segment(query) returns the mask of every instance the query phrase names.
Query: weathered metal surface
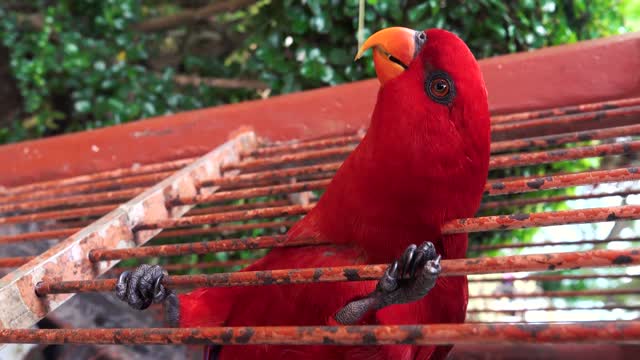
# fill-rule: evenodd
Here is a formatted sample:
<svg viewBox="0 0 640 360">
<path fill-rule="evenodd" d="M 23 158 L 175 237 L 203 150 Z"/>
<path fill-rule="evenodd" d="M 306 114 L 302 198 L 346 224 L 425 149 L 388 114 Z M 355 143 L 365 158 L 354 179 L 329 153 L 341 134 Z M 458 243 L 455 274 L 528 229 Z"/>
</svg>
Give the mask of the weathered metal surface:
<svg viewBox="0 0 640 360">
<path fill-rule="evenodd" d="M 81 280 L 93 279 L 109 270 L 117 262 L 102 262 L 96 266 L 87 259 L 88 251 L 97 247 L 114 248 L 133 247 L 145 243 L 158 231 L 138 232 L 134 233 L 130 230 L 141 222 L 179 216 L 188 211 L 190 207 L 175 207 L 168 211 L 165 206 L 166 199 L 178 195 L 189 196 L 197 191 L 195 187 L 196 179 L 211 178 L 219 175 L 222 164 L 237 161 L 240 152 L 255 146 L 256 140 L 254 133 L 243 133 L 155 186 L 147 190 L 131 201 L 122 205 L 93 224 L 64 240 L 1 279 L 0 280 L 0 301 L 3 305 L 0 311 L 0 328 L 19 328 L 32 326 L 37 321 L 69 299 L 71 295 L 56 295 L 43 299 L 37 297 L 33 290 L 35 285 L 40 281 Z"/>
<path fill-rule="evenodd" d="M 618 274 L 534 274 L 516 278 L 512 276 L 506 277 L 475 277 L 469 278 L 469 282 L 499 282 L 522 281 L 555 281 L 572 280 L 603 279 L 636 279 L 640 277 L 640 275 Z"/>
<path fill-rule="evenodd" d="M 289 206 L 261 209 L 257 209 L 202 215 L 156 221 L 150 221 L 142 222 L 135 227 L 134 231 L 169 228 L 172 227 L 181 227 L 208 224 L 215 224 L 215 223 L 263 218 L 286 216 L 299 215 L 307 213 L 314 205 L 289 205 Z"/>
<path fill-rule="evenodd" d="M 278 229 L 282 228 L 285 229 L 292 226 L 297 221 L 293 220 L 289 220 L 285 221 L 275 221 L 229 225 L 220 225 L 212 227 L 166 230 L 158 234 L 155 238 L 167 238 L 196 235 L 206 235 L 230 233 L 249 230 L 260 229 Z"/>
<path fill-rule="evenodd" d="M 630 141 L 617 143 L 578 147 L 545 151 L 502 155 L 497 155 L 490 158 L 490 169 L 496 169 L 519 166 L 525 166 L 541 164 L 559 161 L 573 160 L 594 157 L 601 157 L 609 155 L 614 155 L 629 154 L 640 150 L 640 141 Z"/>
<path fill-rule="evenodd" d="M 481 203 L 481 209 L 495 209 L 513 207 L 518 207 L 535 204 L 544 203 L 551 203 L 567 201 L 580 200 L 599 198 L 612 197 L 617 196 L 624 197 L 632 195 L 640 194 L 640 189 L 638 190 L 629 190 L 606 193 L 589 193 L 578 195 L 547 196 L 543 196 L 536 198 L 529 198 L 515 199 L 485 202 Z"/>
<path fill-rule="evenodd" d="M 640 248 L 633 248 L 626 250 L 597 250 L 578 252 L 535 255 L 520 255 L 500 257 L 445 260 L 441 262 L 443 276 L 453 276 L 507 272 L 573 269 L 584 267 L 597 267 L 626 266 L 640 263 Z M 197 275 L 173 276 L 165 277 L 161 283 L 171 288 L 218 287 L 305 283 L 376 280 L 381 278 L 388 264 L 337 267 L 292 269 Z M 39 283 L 36 288 L 37 295 L 42 296 L 51 294 L 80 292 L 111 291 L 115 288 L 116 278 L 105 280 L 59 281 L 47 281 Z"/>
<path fill-rule="evenodd" d="M 540 148 L 557 147 L 568 143 L 607 139 L 612 139 L 616 137 L 640 135 L 640 125 L 631 125 L 629 126 L 623 126 L 608 128 L 588 130 L 583 131 L 543 136 L 528 138 L 522 138 L 493 142 L 491 145 L 491 153 L 509 151 L 517 151 L 526 150 L 530 148 Z"/>
<path fill-rule="evenodd" d="M 62 210 L 58 210 L 38 212 L 29 214 L 4 217 L 0 217 L 0 224 L 7 224 L 24 223 L 48 220 L 73 219 L 79 217 L 97 215 L 103 215 L 116 208 L 116 205 L 104 205 L 100 206 Z"/>
<path fill-rule="evenodd" d="M 365 133 L 364 129 L 353 135 L 339 136 L 326 139 L 321 139 L 317 140 L 296 142 L 287 144 L 265 147 L 261 147 L 243 155 L 243 157 L 252 157 L 271 156 L 284 153 L 306 151 L 310 150 L 323 149 L 329 147 L 353 145 L 361 141 Z"/>
<path fill-rule="evenodd" d="M 636 305 L 602 305 L 604 306 L 584 307 L 569 306 L 565 307 L 538 307 L 526 308 L 504 309 L 467 309 L 467 314 L 478 313 L 519 313 L 531 311 L 542 311 L 546 312 L 553 311 L 588 311 L 617 310 L 636 311 L 640 311 L 640 306 Z"/>
<path fill-rule="evenodd" d="M 268 170 L 245 174 L 239 174 L 235 176 L 227 176 L 214 180 L 206 180 L 201 183 L 200 186 L 226 186 L 242 184 L 254 184 L 260 181 L 279 180 L 308 175 L 323 174 L 325 173 L 332 174 L 341 166 L 342 162 L 332 162 L 330 163 L 326 163 L 314 165 L 294 167 L 282 169 Z"/>
<path fill-rule="evenodd" d="M 494 124 L 504 123 L 524 120 L 528 120 L 579 113 L 622 108 L 632 106 L 640 105 L 640 97 L 635 98 L 621 99 L 592 103 L 548 109 L 494 116 L 491 119 Z"/>
<path fill-rule="evenodd" d="M 640 288 L 632 288 L 626 289 L 607 289 L 567 290 L 549 291 L 526 293 L 507 293 L 485 294 L 470 294 L 468 298 L 479 299 L 522 298 L 540 298 L 563 297 L 574 297 L 611 296 L 634 295 L 640 295 Z"/>
<path fill-rule="evenodd" d="M 351 153 L 355 147 L 354 145 L 335 148 L 308 151 L 290 154 L 280 155 L 269 157 L 253 159 L 247 159 L 240 162 L 226 165 L 223 171 L 234 170 L 241 170 L 244 172 L 249 172 L 274 166 L 287 164 L 287 165 L 303 163 L 309 161 L 316 161 L 322 159 L 330 159 L 336 157 L 344 157 Z"/>
<path fill-rule="evenodd" d="M 492 133 L 507 132 L 507 131 L 520 130 L 535 128 L 547 125 L 559 126 L 562 125 L 571 125 L 582 122 L 606 119 L 612 119 L 627 116 L 637 116 L 640 112 L 640 106 L 632 106 L 627 107 L 575 114 L 552 116 L 536 119 L 505 123 L 492 124 L 491 129 Z"/>
<path fill-rule="evenodd" d="M 194 204 L 211 203 L 229 200 L 244 199 L 249 199 L 262 196 L 270 196 L 309 191 L 323 189 L 327 187 L 331 181 L 330 177 L 329 179 L 299 182 L 288 184 L 249 188 L 249 189 L 234 190 L 217 192 L 210 195 L 203 195 L 199 194 L 189 197 L 182 197 L 170 199 L 167 204 L 169 206 L 174 206 L 190 204 Z"/>
<path fill-rule="evenodd" d="M 0 342 L 9 343 L 38 343 L 57 344 L 82 343 L 105 344 L 195 344 L 246 345 L 252 344 L 317 345 L 381 345 L 404 344 L 427 345 L 437 344 L 546 343 L 640 343 L 640 321 L 629 321 L 607 322 L 599 322 L 527 324 L 518 323 L 490 324 L 455 324 L 363 326 L 354 326 L 254 327 L 182 328 L 112 329 L 58 329 L 54 330 L 16 329 L 0 329 Z"/>
<path fill-rule="evenodd" d="M 196 215 L 200 215 L 223 212 L 246 210 L 262 208 L 275 207 L 285 206 L 291 203 L 287 200 L 273 200 L 271 201 L 257 202 L 253 202 L 241 204 L 223 205 L 217 205 L 208 207 L 200 208 L 195 208 L 191 210 L 186 214 L 187 216 Z"/>
<path fill-rule="evenodd" d="M 91 174 L 75 176 L 61 179 L 36 182 L 20 186 L 15 186 L 6 191 L 5 194 L 12 195 L 50 189 L 53 187 L 62 187 L 84 183 L 89 183 L 103 180 L 110 181 L 114 178 L 145 174 L 156 172 L 161 172 L 170 170 L 174 171 L 184 167 L 193 162 L 197 158 L 188 158 L 161 162 L 157 162 L 149 164 L 133 166 L 129 162 L 126 166 L 116 169 L 103 171 Z"/>
<path fill-rule="evenodd" d="M 171 175 L 174 171 L 173 170 L 140 175 L 123 177 L 116 177 L 100 181 L 58 186 L 52 185 L 48 189 L 16 193 L 12 195 L 0 196 L 0 203 L 5 204 L 20 201 L 44 199 L 60 196 L 69 196 L 74 194 L 78 194 L 112 190 L 129 187 L 150 186 Z"/>
<path fill-rule="evenodd" d="M 110 191 L 91 194 L 87 194 L 66 196 L 50 199 L 29 201 L 0 205 L 0 213 L 17 211 L 30 212 L 62 206 L 75 205 L 84 205 L 104 203 L 117 202 L 130 199 L 145 191 L 148 188 L 140 187 L 130 189 Z"/>
<path fill-rule="evenodd" d="M 497 179 L 488 182 L 485 188 L 486 195 L 501 195 L 544 190 L 584 185 L 595 185 L 605 183 L 628 181 L 640 180 L 640 170 L 636 167 L 630 167 L 607 170 L 600 170 L 549 176 L 541 176 L 521 177 L 509 179 Z"/>
<path fill-rule="evenodd" d="M 191 254 L 204 254 L 217 252 L 247 250 L 250 249 L 260 249 L 276 247 L 288 247 L 308 245 L 326 244 L 327 243 L 313 239 L 292 239 L 286 242 L 288 236 L 284 235 L 268 236 L 230 239 L 202 242 L 149 246 L 137 248 L 117 249 L 94 249 L 89 252 L 89 259 L 94 262 L 111 260 L 163 256 L 173 256 Z"/>
<path fill-rule="evenodd" d="M 524 214 L 519 214 L 479 217 L 475 218 L 459 219 L 446 223 L 442 228 L 442 233 L 446 234 L 514 229 L 568 224 L 601 222 L 623 220 L 629 220 L 640 219 L 640 205 L 626 205 L 617 207 L 582 209 Z"/>
<path fill-rule="evenodd" d="M 473 245 L 469 246 L 469 251 L 482 251 L 504 249 L 537 247 L 552 246 L 570 246 L 592 244 L 592 245 L 605 244 L 621 241 L 626 242 L 636 242 L 640 241 L 640 238 L 636 237 L 632 238 L 610 238 L 604 239 L 572 241 L 549 241 L 525 243 L 510 243 L 490 245 Z"/>
</svg>

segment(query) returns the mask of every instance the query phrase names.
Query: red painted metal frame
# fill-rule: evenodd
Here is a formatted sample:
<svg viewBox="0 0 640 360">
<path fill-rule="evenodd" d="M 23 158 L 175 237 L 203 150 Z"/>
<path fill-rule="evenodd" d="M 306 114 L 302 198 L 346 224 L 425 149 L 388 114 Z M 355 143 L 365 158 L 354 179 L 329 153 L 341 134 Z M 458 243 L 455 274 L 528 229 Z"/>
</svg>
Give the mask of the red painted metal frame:
<svg viewBox="0 0 640 360">
<path fill-rule="evenodd" d="M 133 163 L 148 163 L 200 155 L 227 140 L 239 124 L 249 126 L 262 136 L 275 140 L 280 140 L 349 132 L 367 124 L 375 101 L 378 84 L 375 79 L 350 84 L 239 104 L 206 109 L 150 119 L 120 126 L 0 147 L 0 163 L 5 164 L 0 179 L 0 185 L 13 186 L 30 182 L 84 174 L 129 166 Z M 640 33 L 626 35 L 481 60 L 480 64 L 488 87 L 490 106 L 494 114 L 563 106 L 614 99 L 640 96 Z M 616 66 L 611 66 L 611 58 L 616 59 Z"/>
</svg>

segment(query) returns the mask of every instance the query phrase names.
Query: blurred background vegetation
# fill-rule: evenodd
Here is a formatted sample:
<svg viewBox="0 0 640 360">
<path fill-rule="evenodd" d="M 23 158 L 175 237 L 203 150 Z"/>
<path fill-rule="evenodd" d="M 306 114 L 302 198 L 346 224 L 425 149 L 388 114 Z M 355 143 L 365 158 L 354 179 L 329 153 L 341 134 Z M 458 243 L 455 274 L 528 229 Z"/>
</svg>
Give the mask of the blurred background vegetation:
<svg viewBox="0 0 640 360">
<path fill-rule="evenodd" d="M 359 80 L 374 75 L 371 61 L 352 62 L 356 47 L 358 0 L 217 0 L 146 1 L 142 0 L 0 0 L 0 144 L 117 124 L 154 116 Z M 459 33 L 479 58 L 611 35 L 640 29 L 640 3 L 632 0 L 473 1 L 428 0 L 366 0 L 365 36 L 382 27 L 400 25 L 415 28 L 441 27 Z"/>
</svg>

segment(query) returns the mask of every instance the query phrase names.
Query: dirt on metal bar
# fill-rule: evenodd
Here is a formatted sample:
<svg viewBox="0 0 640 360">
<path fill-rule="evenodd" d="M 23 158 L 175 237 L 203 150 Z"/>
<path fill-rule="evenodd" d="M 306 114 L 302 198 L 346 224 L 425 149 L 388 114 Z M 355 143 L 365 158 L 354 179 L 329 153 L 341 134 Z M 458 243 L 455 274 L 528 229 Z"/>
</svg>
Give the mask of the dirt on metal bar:
<svg viewBox="0 0 640 360">
<path fill-rule="evenodd" d="M 520 255 L 500 257 L 445 260 L 441 262 L 443 276 L 452 276 L 509 272 L 572 269 L 587 267 L 605 267 L 640 264 L 640 247 L 623 250 L 595 250 L 579 252 L 533 255 Z M 339 267 L 274 270 L 196 275 L 170 276 L 163 279 L 162 284 L 172 288 L 217 287 L 266 285 L 329 282 L 376 280 L 381 277 L 388 265 L 379 263 L 378 265 L 358 265 Z M 47 281 L 46 279 L 37 285 L 35 291 L 40 296 L 63 293 L 95 292 L 114 291 L 116 279 L 76 281 Z"/>
<path fill-rule="evenodd" d="M 78 329 L 0 329 L 0 343 L 86 344 L 152 344 L 165 345 L 185 344 L 194 345 L 198 344 L 241 345 L 269 344 L 274 345 L 380 345 L 407 344 L 420 345 L 477 344 L 564 343 L 640 343 L 640 321 L 601 321 L 597 322 L 556 323 L 535 324 L 531 323 L 469 324 L 393 325 L 345 326 L 306 326 L 187 328 L 162 328 Z"/>
</svg>

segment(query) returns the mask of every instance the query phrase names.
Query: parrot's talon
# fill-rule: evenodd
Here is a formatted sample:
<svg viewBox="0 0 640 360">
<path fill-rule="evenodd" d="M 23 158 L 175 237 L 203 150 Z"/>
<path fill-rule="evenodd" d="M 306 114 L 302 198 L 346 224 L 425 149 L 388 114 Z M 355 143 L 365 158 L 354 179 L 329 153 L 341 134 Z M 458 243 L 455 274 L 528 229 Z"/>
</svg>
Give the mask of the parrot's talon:
<svg viewBox="0 0 640 360">
<path fill-rule="evenodd" d="M 373 292 L 363 299 L 352 301 L 339 311 L 335 317 L 337 321 L 343 324 L 353 324 L 357 322 L 370 310 L 378 310 L 390 305 L 403 304 L 416 301 L 424 297 L 435 285 L 441 270 L 440 262 L 441 256 L 437 254 L 434 245 L 430 242 L 425 242 L 419 246 L 409 245 L 399 260 L 394 261 L 385 271 Z"/>
<path fill-rule="evenodd" d="M 178 323 L 179 317 L 179 304 L 177 296 L 163 285 L 162 281 L 167 274 L 160 266 L 143 264 L 137 268 L 133 272 L 127 271 L 123 272 L 118 278 L 115 289 L 115 293 L 118 298 L 126 303 L 131 307 L 138 310 L 143 310 L 149 307 L 153 303 L 165 303 L 168 322 L 173 325 Z"/>
</svg>

